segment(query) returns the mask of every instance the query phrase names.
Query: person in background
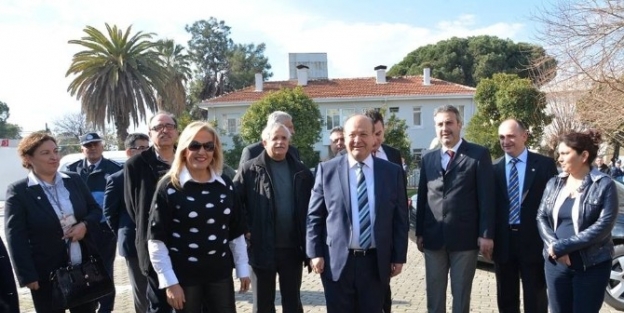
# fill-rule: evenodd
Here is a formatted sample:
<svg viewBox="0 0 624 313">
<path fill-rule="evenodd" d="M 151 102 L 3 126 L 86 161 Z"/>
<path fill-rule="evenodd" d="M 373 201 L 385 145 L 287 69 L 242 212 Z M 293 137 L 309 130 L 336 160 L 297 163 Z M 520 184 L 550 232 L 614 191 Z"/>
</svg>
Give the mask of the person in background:
<svg viewBox="0 0 624 313">
<path fill-rule="evenodd" d="M 121 170 L 121 164 L 103 157 L 104 146 L 101 137 L 96 133 L 88 133 L 80 137 L 81 150 L 85 158 L 68 165 L 68 170 L 79 174 L 88 187 L 100 207 L 103 207 L 104 192 L 106 188 L 106 181 L 109 176 Z M 94 237 L 105 267 L 112 279 L 114 275 L 114 263 L 116 247 L 116 242 L 115 235 L 113 231 L 106 222 L 106 218 L 102 215 L 102 219 L 99 224 L 99 231 L 93 233 Z M 114 292 L 98 300 L 99 306 L 98 313 L 111 313 L 114 307 L 115 293 Z"/>
<path fill-rule="evenodd" d="M 178 312 L 201 312 L 203 307 L 212 313 L 236 313 L 232 272 L 232 250 L 241 283 L 240 292 L 247 291 L 250 284 L 246 246 L 244 235 L 246 227 L 243 215 L 231 179 L 221 175 L 223 163 L 222 147 L 216 130 L 205 122 L 193 122 L 187 126 L 180 136 L 180 141 L 170 170 L 159 182 L 150 213 L 148 231 L 148 246 L 151 262 L 157 274 L 160 288 L 166 289 L 168 303 Z"/>
<path fill-rule="evenodd" d="M 78 174 L 67 172 L 58 172 L 60 157 L 56 139 L 45 132 L 34 132 L 22 139 L 17 148 L 23 167 L 29 171 L 27 177 L 15 182 L 8 187 L 4 210 L 4 220 L 6 239 L 19 285 L 30 289 L 35 310 L 40 313 L 61 313 L 64 309 L 55 309 L 50 273 L 63 266 L 69 261 L 74 265 L 82 262 L 82 253 L 79 240 L 90 240 L 93 229 L 99 231 L 98 225 L 102 216 L 102 210 Z M 93 301 L 70 309 L 71 313 L 94 313 L 98 302 Z M 72 258 L 68 260 L 68 241 Z"/>
<path fill-rule="evenodd" d="M 132 288 L 135 312 L 139 313 L 143 313 L 147 312 L 147 302 L 146 295 L 147 281 L 145 276 L 141 274 L 135 245 L 136 233 L 136 225 L 130 217 L 125 205 L 124 198 L 124 182 L 123 169 L 107 177 L 107 181 L 103 203 L 103 212 L 111 229 L 116 233 L 118 250 L 120 256 L 124 257 L 128 270 L 129 278 Z M 141 133 L 133 133 L 128 135 L 124 143 L 126 156 L 129 158 L 146 150 L 149 149 L 149 137 Z"/>
<path fill-rule="evenodd" d="M 172 307 L 168 304 L 165 290 L 159 289 L 158 278 L 151 264 L 148 249 L 147 236 L 149 212 L 158 181 L 168 172 L 175 156 L 176 144 L 178 138 L 177 121 L 172 114 L 165 112 L 159 112 L 149 120 L 149 136 L 153 145 L 148 149 L 130 158 L 124 165 L 124 200 L 130 217 L 137 226 L 135 243 L 141 271 L 143 275 L 147 276 L 147 285 L 148 313 L 171 313 Z"/>
<path fill-rule="evenodd" d="M 601 172 L 607 174 L 609 174 L 609 167 L 608 165 L 604 163 L 604 159 L 603 156 L 597 156 L 594 162 L 597 169 Z"/>
<path fill-rule="evenodd" d="M 267 126 L 276 123 L 280 123 L 286 126 L 289 131 L 291 136 L 295 135 L 295 130 L 291 115 L 285 112 L 281 111 L 274 111 L 268 116 L 267 121 Z M 255 158 L 259 155 L 265 151 L 262 141 L 260 141 L 244 147 L 241 156 L 239 163 L 239 167 L 247 161 Z M 301 161 L 299 150 L 293 145 L 289 145 L 288 153 L 293 156 L 294 160 Z"/>
<path fill-rule="evenodd" d="M 18 296 L 14 274 L 9 258 L 9 254 L 1 237 L 0 240 L 0 312 L 15 313 L 20 313 Z"/>
<path fill-rule="evenodd" d="M 333 158 L 339 155 L 340 155 L 341 150 L 342 152 L 345 148 L 345 144 L 344 131 L 342 126 L 335 126 L 330 132 L 330 137 L 329 135 L 330 142 L 330 146 L 331 154 L 328 158 Z"/>
<path fill-rule="evenodd" d="M 558 161 L 561 165 L 562 173 L 550 180 L 547 185 L 538 212 L 538 228 L 544 244 L 545 271 L 548 293 L 548 299 L 551 313 L 567 313 L 572 312 L 595 313 L 599 312 L 603 302 L 605 289 L 609 281 L 614 250 L 611 234 L 618 214 L 618 198 L 615 183 L 609 176 L 591 165 L 596 157 L 601 140 L 600 133 L 591 130 L 587 132 L 571 132 L 561 136 L 558 148 Z"/>
</svg>

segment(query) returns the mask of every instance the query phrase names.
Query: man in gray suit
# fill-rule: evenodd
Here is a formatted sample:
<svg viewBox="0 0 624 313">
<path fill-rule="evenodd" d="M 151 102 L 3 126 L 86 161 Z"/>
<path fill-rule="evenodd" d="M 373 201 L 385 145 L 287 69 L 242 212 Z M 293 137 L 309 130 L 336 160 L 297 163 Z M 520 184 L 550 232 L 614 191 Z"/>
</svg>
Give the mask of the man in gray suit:
<svg viewBox="0 0 624 313">
<path fill-rule="evenodd" d="M 462 123 L 459 111 L 454 106 L 446 105 L 434 110 L 435 131 L 442 146 L 425 154 L 422 159 L 417 206 L 416 237 L 418 249 L 424 253 L 425 259 L 427 298 L 428 313 L 446 313 L 446 293 L 449 270 L 453 299 L 452 313 L 468 313 L 470 306 L 470 295 L 479 251 L 487 258 L 491 258 L 493 248 L 494 224 L 495 217 L 494 178 L 491 158 L 487 148 L 467 142 L 460 137 Z"/>
</svg>

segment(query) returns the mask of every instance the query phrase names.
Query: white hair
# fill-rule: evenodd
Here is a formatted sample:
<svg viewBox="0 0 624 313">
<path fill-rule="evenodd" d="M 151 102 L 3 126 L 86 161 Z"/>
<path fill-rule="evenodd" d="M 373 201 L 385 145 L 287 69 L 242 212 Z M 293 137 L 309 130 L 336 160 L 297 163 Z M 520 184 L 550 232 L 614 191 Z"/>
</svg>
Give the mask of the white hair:
<svg viewBox="0 0 624 313">
<path fill-rule="evenodd" d="M 286 131 L 287 135 L 287 137 L 290 141 L 291 135 L 291 134 L 289 130 L 284 124 L 278 122 L 267 125 L 263 130 L 262 133 L 262 140 L 263 140 L 267 141 L 271 139 L 271 136 L 277 129 L 282 128 Z"/>
<path fill-rule="evenodd" d="M 288 121 L 292 121 L 292 116 L 289 114 L 283 111 L 274 111 L 268 116 L 267 121 L 267 126 L 268 126 L 275 123 L 285 124 L 287 120 Z"/>
</svg>

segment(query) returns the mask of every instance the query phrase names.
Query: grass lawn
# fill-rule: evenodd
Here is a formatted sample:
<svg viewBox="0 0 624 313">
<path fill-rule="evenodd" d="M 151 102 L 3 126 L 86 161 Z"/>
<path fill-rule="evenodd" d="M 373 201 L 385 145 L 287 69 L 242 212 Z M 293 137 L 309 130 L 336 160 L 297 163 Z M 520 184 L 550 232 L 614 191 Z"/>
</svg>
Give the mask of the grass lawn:
<svg viewBox="0 0 624 313">
<path fill-rule="evenodd" d="M 407 194 L 408 198 L 411 198 L 411 196 L 417 193 L 417 188 L 408 188 L 407 190 Z"/>
</svg>

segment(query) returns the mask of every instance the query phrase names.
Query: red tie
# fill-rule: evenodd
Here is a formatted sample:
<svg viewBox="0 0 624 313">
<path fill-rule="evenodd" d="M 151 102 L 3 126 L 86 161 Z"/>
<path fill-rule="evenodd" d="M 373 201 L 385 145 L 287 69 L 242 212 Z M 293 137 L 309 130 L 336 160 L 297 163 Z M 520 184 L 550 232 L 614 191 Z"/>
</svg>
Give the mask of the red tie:
<svg viewBox="0 0 624 313">
<path fill-rule="evenodd" d="M 449 156 L 450 157 L 446 167 L 446 169 L 448 169 L 452 161 L 455 154 L 456 153 L 452 150 L 447 150 L 446 152 Z"/>
</svg>

